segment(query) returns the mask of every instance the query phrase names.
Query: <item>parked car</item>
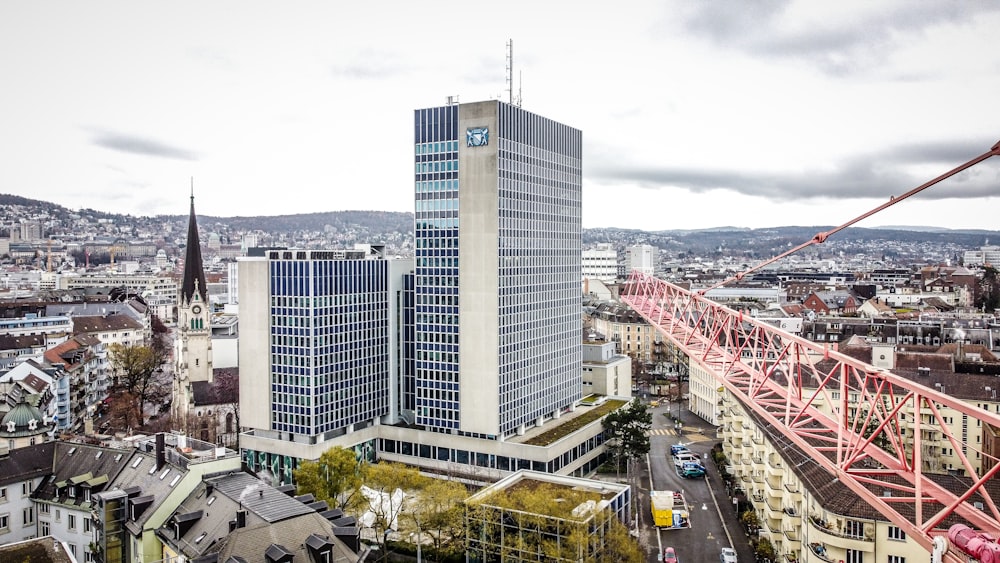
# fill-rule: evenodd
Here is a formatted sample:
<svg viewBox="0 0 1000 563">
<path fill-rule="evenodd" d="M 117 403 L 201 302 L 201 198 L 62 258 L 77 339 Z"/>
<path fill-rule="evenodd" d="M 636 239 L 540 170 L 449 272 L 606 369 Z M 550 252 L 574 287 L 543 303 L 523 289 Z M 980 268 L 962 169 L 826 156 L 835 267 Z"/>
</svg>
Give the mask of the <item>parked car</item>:
<svg viewBox="0 0 1000 563">
<path fill-rule="evenodd" d="M 675 553 L 674 548 L 668 547 L 664 549 L 663 558 L 663 563 L 678 563 L 678 559 Z"/>
<path fill-rule="evenodd" d="M 687 447 L 688 446 L 681 444 L 670 445 L 671 456 L 675 456 L 681 453 L 692 453 Z"/>
<path fill-rule="evenodd" d="M 684 463 L 696 463 L 701 464 L 701 458 L 694 454 L 690 453 L 681 453 L 674 457 L 674 463 L 678 468 L 682 467 Z"/>
<path fill-rule="evenodd" d="M 706 472 L 704 466 L 694 462 L 685 462 L 680 470 L 681 476 L 685 478 L 699 478 L 704 476 Z"/>
<path fill-rule="evenodd" d="M 725 547 L 721 549 L 720 559 L 721 563 L 737 563 L 737 554 L 734 548 L 729 547 Z"/>
</svg>

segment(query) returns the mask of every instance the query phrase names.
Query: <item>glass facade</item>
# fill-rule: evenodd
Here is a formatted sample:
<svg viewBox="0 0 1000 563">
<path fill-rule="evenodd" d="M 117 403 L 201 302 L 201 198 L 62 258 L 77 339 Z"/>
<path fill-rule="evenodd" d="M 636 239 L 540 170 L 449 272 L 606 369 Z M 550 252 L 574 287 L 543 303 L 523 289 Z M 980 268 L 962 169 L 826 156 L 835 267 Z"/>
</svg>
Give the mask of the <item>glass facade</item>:
<svg viewBox="0 0 1000 563">
<path fill-rule="evenodd" d="M 569 408 L 581 395 L 581 266 L 582 132 L 502 102 L 488 102 L 496 107 L 491 117 L 495 131 L 460 132 L 461 104 L 415 111 L 415 224 L 416 262 L 415 276 L 416 358 L 415 404 L 417 423 L 435 429 L 460 429 L 459 357 L 462 337 L 459 333 L 459 249 L 463 242 L 459 235 L 459 220 L 463 220 L 459 184 L 461 134 L 468 137 L 469 146 L 489 145 L 497 150 L 496 166 L 483 173 L 492 175 L 475 181 L 497 189 L 496 207 L 488 211 L 499 227 L 490 254 L 497 254 L 495 292 L 500 303 L 488 325 L 497 327 L 497 359 L 500 379 L 495 402 L 498 406 L 499 434 L 508 435 Z"/>
<path fill-rule="evenodd" d="M 417 423 L 435 429 L 459 429 L 459 370 L 458 297 L 459 199 L 458 184 L 459 150 L 458 105 L 415 111 L 415 280 L 414 289 L 415 343 L 414 409 Z"/>
<path fill-rule="evenodd" d="M 268 265 L 270 280 L 270 362 L 271 368 L 272 430 L 310 436 L 339 434 L 350 425 L 373 420 L 388 413 L 390 371 L 388 265 L 384 260 L 338 259 L 335 253 L 307 251 L 272 252 Z"/>
</svg>

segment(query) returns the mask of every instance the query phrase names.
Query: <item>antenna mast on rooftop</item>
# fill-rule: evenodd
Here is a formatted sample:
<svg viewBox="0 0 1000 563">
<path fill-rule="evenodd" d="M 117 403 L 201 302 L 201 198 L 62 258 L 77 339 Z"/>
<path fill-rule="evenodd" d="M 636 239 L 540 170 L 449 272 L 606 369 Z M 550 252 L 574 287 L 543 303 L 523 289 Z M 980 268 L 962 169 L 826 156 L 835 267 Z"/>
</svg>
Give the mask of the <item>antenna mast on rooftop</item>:
<svg viewBox="0 0 1000 563">
<path fill-rule="evenodd" d="M 514 96 L 513 71 L 514 71 L 513 58 L 513 40 L 509 39 L 506 45 L 507 49 L 506 62 L 506 82 L 508 98 L 508 103 L 520 107 L 521 105 L 521 97 L 520 84 L 518 87 L 518 94 L 516 98 Z M 520 81 L 520 74 L 519 76 L 519 83 Z"/>
</svg>

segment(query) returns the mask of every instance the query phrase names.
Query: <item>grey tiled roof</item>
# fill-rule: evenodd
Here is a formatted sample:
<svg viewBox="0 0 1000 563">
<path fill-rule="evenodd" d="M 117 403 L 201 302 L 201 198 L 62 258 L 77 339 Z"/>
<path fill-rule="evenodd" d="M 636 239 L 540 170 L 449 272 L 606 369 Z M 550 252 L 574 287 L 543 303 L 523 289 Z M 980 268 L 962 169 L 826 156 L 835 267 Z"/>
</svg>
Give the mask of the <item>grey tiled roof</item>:
<svg viewBox="0 0 1000 563">
<path fill-rule="evenodd" d="M 265 553 L 270 547 L 281 545 L 295 554 L 295 561 L 310 561 L 303 547 L 311 534 L 331 539 L 334 535 L 334 528 L 331 522 L 304 504 L 247 473 L 229 472 L 205 477 L 157 531 L 159 537 L 190 559 L 210 558 L 220 562 L 227 561 L 231 556 L 241 558 L 248 563 L 265 563 Z M 338 540 L 331 540 L 334 546 L 333 561 L 359 561 L 358 556 L 348 547 Z M 238 511 L 245 511 L 243 527 L 236 528 Z M 174 524 L 187 518 L 191 526 L 185 529 Z"/>
<path fill-rule="evenodd" d="M 53 452 L 55 451 L 55 442 L 48 442 L 40 444 L 19 448 L 10 451 L 8 455 L 0 457 L 0 487 L 48 475 L 52 469 Z"/>
</svg>

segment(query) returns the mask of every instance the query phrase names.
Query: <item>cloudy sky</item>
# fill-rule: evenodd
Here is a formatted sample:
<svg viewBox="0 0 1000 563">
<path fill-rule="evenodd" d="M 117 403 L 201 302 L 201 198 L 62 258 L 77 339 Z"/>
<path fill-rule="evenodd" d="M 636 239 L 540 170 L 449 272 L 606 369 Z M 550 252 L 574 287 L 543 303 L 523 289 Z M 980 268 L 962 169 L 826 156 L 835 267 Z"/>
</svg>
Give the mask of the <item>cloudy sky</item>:
<svg viewBox="0 0 1000 563">
<path fill-rule="evenodd" d="M 452 95 L 464 102 L 506 97 L 506 43 L 513 40 L 515 86 L 524 108 L 581 129 L 584 134 L 584 227 L 635 227 L 649 230 L 727 226 L 839 225 L 985 152 L 1000 139 L 1000 3 L 935 1 L 725 1 L 721 0 L 437 2 L 232 1 L 195 2 L 27 1 L 0 2 L 0 191 L 62 204 L 137 215 L 185 214 L 193 176 L 198 214 L 222 216 L 272 215 L 355 209 L 412 211 L 412 110 L 441 105 Z M 860 226 L 901 225 L 1000 229 L 1000 155 L 862 222 Z"/>
</svg>

